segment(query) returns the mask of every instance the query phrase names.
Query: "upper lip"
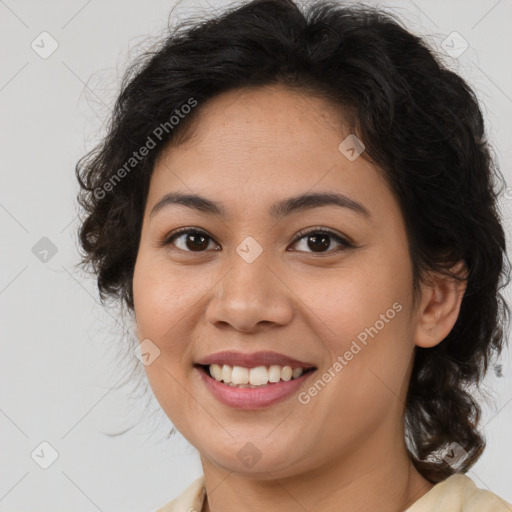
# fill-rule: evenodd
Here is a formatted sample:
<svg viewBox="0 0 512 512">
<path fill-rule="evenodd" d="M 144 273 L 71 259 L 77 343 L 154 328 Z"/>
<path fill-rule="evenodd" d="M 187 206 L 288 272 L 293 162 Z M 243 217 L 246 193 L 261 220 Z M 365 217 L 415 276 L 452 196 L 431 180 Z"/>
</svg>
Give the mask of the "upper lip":
<svg viewBox="0 0 512 512">
<path fill-rule="evenodd" d="M 250 353 L 246 353 L 235 351 L 221 351 L 202 358 L 195 363 L 201 365 L 221 364 L 220 365 L 226 364 L 232 366 L 238 366 L 250 368 L 261 366 L 279 365 L 280 366 L 289 366 L 293 368 L 298 367 L 307 369 L 315 367 L 312 364 L 297 360 L 276 352 L 270 351 L 261 351 Z"/>
</svg>

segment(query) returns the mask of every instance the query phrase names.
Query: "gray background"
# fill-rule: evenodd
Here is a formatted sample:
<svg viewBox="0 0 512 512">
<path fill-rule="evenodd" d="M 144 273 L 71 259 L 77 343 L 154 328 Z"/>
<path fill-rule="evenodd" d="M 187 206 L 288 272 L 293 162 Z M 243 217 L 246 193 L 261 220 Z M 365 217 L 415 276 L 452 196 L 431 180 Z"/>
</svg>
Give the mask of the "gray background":
<svg viewBox="0 0 512 512">
<path fill-rule="evenodd" d="M 1 385 L 0 390 L 0 511 L 150 511 L 170 500 L 202 472 L 197 454 L 181 436 L 165 439 L 171 425 L 150 393 L 147 410 L 145 398 L 133 399 L 128 387 L 114 388 L 137 361 L 134 357 L 123 360 L 119 351 L 123 341 L 116 311 L 99 306 L 94 281 L 77 270 L 75 162 L 100 139 L 124 69 L 140 49 L 164 33 L 174 1 L 32 1 L 0 0 L 0 144 L 0 225 L 1 229 L 0 280 Z M 511 183 L 512 74 L 510 61 L 512 0 L 446 1 L 407 0 L 392 2 L 367 2 L 389 7 L 444 55 L 445 62 L 472 83 L 482 103 L 490 139 L 507 182 Z M 497 390 L 496 404 L 484 408 L 484 428 L 489 446 L 470 474 L 477 484 L 512 502 L 512 440 L 512 364 L 507 351 L 486 379 L 487 390 Z M 175 7 L 174 19 L 217 9 L 223 2 L 184 1 Z M 59 454 L 55 462 L 44 470 L 30 456 L 46 440 Z M 58 44 L 57 50 L 44 60 L 30 45 L 45 30 Z M 458 58 L 446 53 L 442 42 L 456 30 L 470 45 Z M 507 189 L 501 200 L 509 238 L 512 213 L 512 189 Z M 120 431 L 135 422 L 137 426 L 124 436 L 110 437 L 104 433 Z M 48 237 L 57 252 L 48 252 L 46 263 L 39 258 L 49 246 Z M 135 384 L 133 390 L 144 390 L 143 382 Z"/>
</svg>

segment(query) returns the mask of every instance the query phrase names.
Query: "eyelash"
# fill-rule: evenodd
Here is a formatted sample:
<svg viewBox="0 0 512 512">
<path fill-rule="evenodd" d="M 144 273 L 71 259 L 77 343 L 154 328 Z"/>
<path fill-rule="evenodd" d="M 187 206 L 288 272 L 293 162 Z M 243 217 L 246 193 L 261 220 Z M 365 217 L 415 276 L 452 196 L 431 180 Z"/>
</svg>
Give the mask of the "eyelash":
<svg viewBox="0 0 512 512">
<path fill-rule="evenodd" d="M 322 235 L 326 235 L 330 237 L 340 244 L 341 246 L 335 249 L 330 249 L 324 252 L 300 251 L 298 252 L 309 252 L 309 254 L 313 254 L 321 256 L 324 255 L 330 255 L 331 253 L 355 247 L 355 245 L 331 230 L 324 228 L 314 228 L 305 230 L 299 232 L 292 243 L 292 245 L 312 234 Z M 161 245 L 166 246 L 171 245 L 180 235 L 193 233 L 194 234 L 205 236 L 211 241 L 215 240 L 207 233 L 200 229 L 185 227 L 177 230 L 168 235 L 163 241 Z M 196 252 L 198 253 L 207 251 L 193 251 L 177 249 L 186 252 Z"/>
</svg>

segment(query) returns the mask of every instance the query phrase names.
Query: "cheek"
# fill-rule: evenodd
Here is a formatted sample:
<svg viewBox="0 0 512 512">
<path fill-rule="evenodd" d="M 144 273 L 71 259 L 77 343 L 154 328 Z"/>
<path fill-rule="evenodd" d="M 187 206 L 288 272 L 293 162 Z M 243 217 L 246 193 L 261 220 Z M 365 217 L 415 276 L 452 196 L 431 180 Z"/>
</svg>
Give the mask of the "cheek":
<svg viewBox="0 0 512 512">
<path fill-rule="evenodd" d="M 203 302 L 214 282 L 205 275 L 199 274 L 193 266 L 177 268 L 170 265 L 168 260 L 147 250 L 140 253 L 135 266 L 133 284 L 134 306 L 139 340 L 150 339 L 160 350 L 157 368 L 146 367 L 147 372 L 156 373 L 159 367 L 168 368 L 174 375 L 182 377 L 193 359 L 193 335 L 201 321 L 205 306 Z M 161 377 L 154 375 L 154 379 Z"/>
<path fill-rule="evenodd" d="M 399 302 L 404 307 L 404 301 L 408 291 L 408 285 L 403 275 L 397 275 L 394 266 L 388 267 L 381 262 L 376 263 L 366 260 L 359 265 L 336 269 L 333 273 L 324 275 L 319 278 L 314 276 L 310 279 L 297 283 L 295 288 L 300 296 L 315 314 L 318 322 L 325 324 L 325 329 L 333 339 L 345 339 L 356 335 L 377 322 L 381 326 L 381 315 L 385 315 L 385 319 L 396 317 L 398 306 L 393 309 L 393 304 Z"/>
<path fill-rule="evenodd" d="M 188 346 L 184 334 L 193 319 L 190 318 L 191 312 L 189 301 L 193 297 L 187 297 L 186 292 L 189 288 L 176 273 L 169 272 L 163 262 L 149 252 L 141 250 L 137 258 L 133 279 L 133 292 L 138 341 L 149 339 L 160 349 L 159 355 L 151 364 L 144 367 L 150 385 L 156 398 L 167 415 L 180 414 L 180 394 L 182 390 L 177 381 L 182 381 L 189 364 Z M 170 420 L 175 420 L 174 415 Z"/>
<path fill-rule="evenodd" d="M 142 335 L 163 340 L 167 332 L 172 329 L 175 324 L 178 328 L 180 319 L 185 321 L 187 309 L 190 313 L 190 303 L 196 299 L 194 287 L 186 274 L 169 271 L 165 261 L 146 252 L 140 252 L 134 270 L 133 285 L 134 305 L 138 327 Z"/>
<path fill-rule="evenodd" d="M 352 397 L 345 397 L 356 409 L 358 403 L 372 402 L 377 395 L 385 402 L 387 393 L 392 390 L 391 396 L 400 395 L 400 391 L 413 348 L 410 336 L 408 316 L 412 282 L 408 270 L 406 255 L 399 259 L 398 255 L 381 253 L 371 257 L 357 259 L 358 263 L 336 270 L 335 274 L 319 281 L 314 280 L 302 289 L 302 297 L 309 297 L 306 290 L 310 290 L 309 299 L 305 301 L 315 313 L 313 320 L 317 326 L 316 330 L 328 351 L 332 363 L 338 361 L 334 388 L 342 397 L 346 389 L 354 389 Z M 313 281 L 320 285 L 312 288 Z M 397 273 L 398 268 L 404 269 Z"/>
</svg>

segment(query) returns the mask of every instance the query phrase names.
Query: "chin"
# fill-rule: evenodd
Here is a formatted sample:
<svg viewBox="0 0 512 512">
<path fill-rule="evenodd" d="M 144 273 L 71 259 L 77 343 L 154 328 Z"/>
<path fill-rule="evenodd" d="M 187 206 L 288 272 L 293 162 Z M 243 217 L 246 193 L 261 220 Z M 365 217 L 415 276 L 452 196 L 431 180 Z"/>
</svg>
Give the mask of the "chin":
<svg viewBox="0 0 512 512">
<path fill-rule="evenodd" d="M 205 458 L 218 467 L 226 471 L 242 476 L 249 476 L 266 480 L 271 479 L 278 474 L 282 477 L 290 476 L 299 471 L 298 463 L 289 457 L 292 452 L 296 459 L 298 455 L 288 444 L 279 448 L 275 441 L 269 440 L 251 441 L 248 436 L 246 442 L 237 442 L 235 446 L 225 446 L 220 451 L 217 443 L 214 450 L 200 451 L 201 459 Z"/>
</svg>

